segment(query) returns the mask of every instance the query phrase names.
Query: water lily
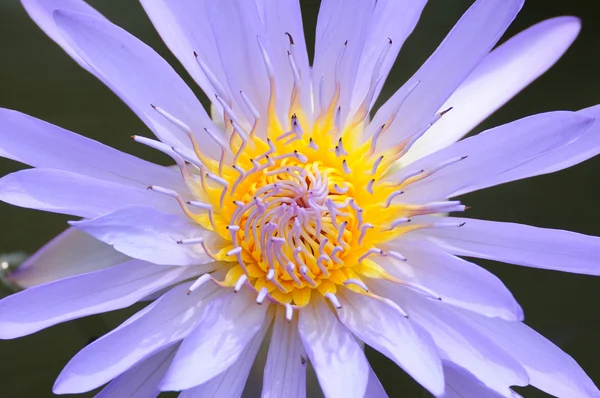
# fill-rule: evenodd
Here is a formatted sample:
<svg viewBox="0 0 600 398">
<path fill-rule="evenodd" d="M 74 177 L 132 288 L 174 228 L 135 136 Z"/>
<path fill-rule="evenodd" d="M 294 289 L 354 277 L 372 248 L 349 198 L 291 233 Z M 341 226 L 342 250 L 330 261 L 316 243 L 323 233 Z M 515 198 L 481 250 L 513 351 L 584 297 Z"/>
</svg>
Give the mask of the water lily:
<svg viewBox="0 0 600 398">
<path fill-rule="evenodd" d="M 476 125 L 551 66 L 572 43 L 581 26 L 575 17 L 558 17 L 533 26 L 492 51 L 521 8 L 523 0 L 477 0 L 423 66 L 371 117 L 373 104 L 403 44 L 417 23 L 426 0 L 323 0 L 318 18 L 314 64 L 309 65 L 298 0 L 141 0 L 143 6 L 165 42 L 212 101 L 213 119 L 167 62 L 150 48 L 79 0 L 21 0 L 40 27 L 84 68 L 104 82 L 136 113 L 158 139 L 135 135 L 133 140 L 168 155 L 176 167 L 157 166 L 13 110 L 0 110 L 0 155 L 35 167 L 0 178 L 0 200 L 14 205 L 81 217 L 8 278 L 27 289 L 0 301 L 0 338 L 13 339 L 71 319 L 127 307 L 142 300 L 152 302 L 116 329 L 82 349 L 66 366 L 53 388 L 56 394 L 87 392 L 108 383 L 98 397 L 154 397 L 161 391 L 182 391 L 180 397 L 240 397 L 263 340 L 269 341 L 261 389 L 264 397 L 306 397 L 306 367 L 311 364 L 326 397 L 382 397 L 387 396 L 364 355 L 363 342 L 387 356 L 436 397 L 515 397 L 510 387 L 531 385 L 560 397 L 599 397 L 599 390 L 572 358 L 524 324 L 522 309 L 498 277 L 459 256 L 489 259 L 525 266 L 593 275 L 600 275 L 600 239 L 570 232 L 447 215 L 469 209 L 454 197 L 486 187 L 567 168 L 600 152 L 600 108 L 539 114 L 460 140 Z"/>
</svg>

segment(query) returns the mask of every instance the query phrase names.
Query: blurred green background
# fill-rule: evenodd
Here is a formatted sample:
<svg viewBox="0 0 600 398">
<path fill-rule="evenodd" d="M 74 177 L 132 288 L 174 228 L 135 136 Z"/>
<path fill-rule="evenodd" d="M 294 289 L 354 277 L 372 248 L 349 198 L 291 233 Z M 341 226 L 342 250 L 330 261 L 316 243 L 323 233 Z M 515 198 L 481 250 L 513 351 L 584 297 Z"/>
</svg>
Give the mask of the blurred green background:
<svg viewBox="0 0 600 398">
<path fill-rule="evenodd" d="M 0 0 L 0 106 L 22 111 L 133 154 L 161 163 L 166 160 L 155 153 L 129 140 L 131 134 L 150 134 L 140 121 L 102 84 L 83 70 L 46 37 L 28 17 L 17 0 Z M 481 261 L 479 263 L 498 275 L 512 291 L 525 310 L 527 323 L 549 338 L 573 356 L 596 382 L 600 384 L 600 310 L 600 279 Z M 504 39 L 541 20 L 560 15 L 574 15 L 583 19 L 583 30 L 578 40 L 557 65 L 479 127 L 476 132 L 528 115 L 558 109 L 577 110 L 600 102 L 600 2 L 589 0 L 529 0 Z M 566 229 L 600 236 L 600 206 L 597 198 L 600 164 L 599 158 L 558 173 L 504 185 L 465 196 L 464 202 L 473 207 L 467 216 L 524 223 L 545 227 Z M 135 308 L 106 315 L 95 316 L 53 327 L 28 337 L 12 341 L 0 341 L 0 397 L 49 397 L 54 379 L 70 357 L 89 342 L 105 333 L 133 313 Z M 420 24 L 403 49 L 383 92 L 382 99 L 389 97 L 418 67 L 429 55 L 472 1 L 468 0 L 430 0 Z M 0 203 L 0 253 L 19 251 L 31 253 L 65 228 L 68 217 L 22 209 Z M 136 0 L 89 0 L 110 19 L 155 48 L 193 85 L 189 78 L 161 41 Z M 390 361 L 369 349 L 369 355 L 390 397 L 426 397 L 426 393 Z M 312 42 L 319 1 L 303 0 L 302 4 L 307 34 Z M 0 176 L 16 170 L 23 166 L 0 158 Z M 547 396 L 531 388 L 517 390 L 526 397 Z M 0 296 L 10 294 L 10 290 L 0 287 Z M 206 102 L 201 92 L 197 90 L 199 96 Z"/>
</svg>

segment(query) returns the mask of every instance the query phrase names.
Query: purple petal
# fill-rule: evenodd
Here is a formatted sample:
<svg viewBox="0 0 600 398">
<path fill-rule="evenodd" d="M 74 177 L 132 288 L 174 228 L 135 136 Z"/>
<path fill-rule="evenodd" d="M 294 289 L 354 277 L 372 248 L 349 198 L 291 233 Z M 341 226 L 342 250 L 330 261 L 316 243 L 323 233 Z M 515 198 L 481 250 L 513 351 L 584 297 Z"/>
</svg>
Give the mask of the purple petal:
<svg viewBox="0 0 600 398">
<path fill-rule="evenodd" d="M 595 120 L 573 112 L 559 111 L 527 117 L 487 131 L 461 141 L 423 158 L 401 169 L 393 178 L 402 179 L 405 175 L 423 170 L 429 170 L 451 159 L 465 158 L 438 171 L 426 178 L 409 186 L 402 197 L 403 201 L 425 202 L 453 196 L 458 192 L 465 193 L 466 188 L 491 179 L 507 171 L 524 164 L 544 154 L 565 146 L 582 135 Z"/>
<path fill-rule="evenodd" d="M 128 261 L 130 258 L 115 250 L 111 247 L 84 233 L 73 228 L 69 228 L 48 243 L 29 258 L 13 272 L 8 275 L 9 280 L 22 288 L 28 288 L 65 278 L 86 273 L 102 270 Z"/>
<path fill-rule="evenodd" d="M 370 105 L 373 105 L 404 43 L 415 27 L 426 4 L 427 0 L 380 0 L 376 2 L 374 13 L 370 22 L 368 35 L 362 52 L 353 94 L 350 115 L 358 109 L 365 98 L 371 84 L 375 66 L 383 50 L 388 45 L 388 40 L 392 40 L 389 50 L 381 66 L 380 73 L 374 77 L 382 79 L 374 93 L 374 98 Z"/>
<path fill-rule="evenodd" d="M 139 363 L 109 383 L 95 398 L 111 398 L 116 397 L 143 398 L 156 397 L 160 394 L 159 385 L 167 370 L 179 346 L 175 345 L 162 351 Z"/>
<path fill-rule="evenodd" d="M 531 267 L 575 273 L 594 275 L 600 275 L 600 238 L 567 231 L 540 228 L 519 224 L 460 218 L 446 218 L 447 221 L 465 223 L 462 227 L 449 229 L 432 229 L 424 230 L 418 234 L 439 245 L 445 250 L 456 255 L 481 258 Z"/>
<path fill-rule="evenodd" d="M 326 397 L 363 398 L 368 384 L 369 365 L 362 349 L 351 332 L 340 322 L 322 298 L 313 297 L 308 305 L 299 312 L 299 333 L 305 349 L 318 377 L 319 383 Z"/>
<path fill-rule="evenodd" d="M 211 232 L 203 229 L 192 221 L 180 216 L 164 213 L 149 207 L 127 207 L 110 214 L 90 220 L 76 221 L 70 222 L 71 225 L 93 236 L 101 241 L 111 245 L 117 250 L 131 257 L 163 265 L 194 265 L 206 263 L 212 261 L 199 244 L 179 244 L 178 241 L 194 238 L 205 238 L 207 245 L 213 248 L 210 241 L 219 238 Z"/>
<path fill-rule="evenodd" d="M 599 105 L 576 112 L 579 114 L 595 118 L 594 122 L 588 130 L 580 137 L 564 146 L 544 154 L 523 165 L 507 171 L 496 177 L 465 188 L 464 191 L 469 192 L 517 180 L 554 172 L 560 170 L 570 167 L 596 156 L 600 151 L 600 107 Z M 462 192 L 457 193 L 459 196 Z"/>
<path fill-rule="evenodd" d="M 101 14 L 82 0 L 21 0 L 22 4 L 30 16 L 47 35 L 61 47 L 77 62 L 84 68 L 89 71 L 88 65 L 70 46 L 61 34 L 54 20 L 53 15 L 54 10 L 59 9 L 74 11 L 102 19 L 105 19 Z"/>
<path fill-rule="evenodd" d="M 317 113 L 322 109 L 327 109 L 334 95 L 337 78 L 340 84 L 340 99 L 337 103 L 341 110 L 341 121 L 345 120 L 348 113 L 363 50 L 369 30 L 369 23 L 375 11 L 375 2 L 358 0 L 325 0 L 321 2 L 317 23 L 315 51 L 312 73 L 312 83 L 314 95 L 315 109 Z M 323 80 L 323 98 L 327 103 L 320 104 L 321 97 L 320 92 L 321 80 Z M 344 53 L 338 68 L 338 59 L 343 49 Z M 336 68 L 340 75 L 336 77 Z"/>
<path fill-rule="evenodd" d="M 438 355 L 436 346 L 427 331 L 403 316 L 400 312 L 389 305 L 375 299 L 345 289 L 342 298 L 342 308 L 338 310 L 340 321 L 361 340 L 388 357 L 392 360 L 432 394 L 437 396 L 443 393 L 444 387 L 444 381 L 441 361 Z"/>
<path fill-rule="evenodd" d="M 163 195 L 158 195 L 148 190 L 115 183 L 65 171 L 49 169 L 27 169 L 6 175 L 0 179 L 0 200 L 10 204 L 22 207 L 89 218 L 101 216 L 115 211 L 127 206 L 143 205 L 152 206 L 173 213 L 181 213 L 181 209 L 175 200 Z"/>
<path fill-rule="evenodd" d="M 185 294 L 192 283 L 185 283 L 176 287 L 125 322 L 116 329 L 82 349 L 67 365 L 58 377 L 53 390 L 55 394 L 80 393 L 92 390 L 106 383 L 147 358 L 181 340 L 193 330 L 204 306 L 223 291 L 210 282 L 202 286 L 191 295 Z"/>
<path fill-rule="evenodd" d="M 387 148 L 400 142 L 425 127 L 442 105 L 497 43 L 522 7 L 523 0 L 478 0 L 467 11 L 434 53 L 416 73 L 377 113 L 364 134 L 369 138 L 382 124 L 386 123 L 392 114 L 398 112 L 387 133 L 382 135 L 378 148 Z M 402 106 L 402 100 L 418 81 L 418 85 Z"/>
<path fill-rule="evenodd" d="M 202 106 L 193 93 L 167 62 L 152 49 L 125 31 L 107 21 L 74 12 L 59 10 L 53 14 L 61 32 L 70 45 L 86 62 L 99 78 L 121 98 L 148 126 L 164 143 L 184 149 L 192 146 L 185 132 L 153 109 L 151 105 L 156 105 L 186 124 L 196 136 L 204 153 L 210 156 L 218 156 L 220 149 L 216 142 L 205 132 L 203 128 L 216 129 Z"/>
<path fill-rule="evenodd" d="M 509 320 L 523 320 L 523 311 L 513 296 L 498 277 L 477 265 L 448 254 L 433 244 L 426 241 L 414 239 L 399 239 L 381 247 L 385 250 L 395 250 L 407 258 L 407 262 L 394 261 L 391 257 L 382 257 L 377 259 L 377 263 L 385 267 L 388 272 L 406 282 L 427 288 L 434 294 L 439 295 L 443 302 L 460 307 L 492 317 L 496 316 Z"/>
<path fill-rule="evenodd" d="M 225 371 L 201 385 L 188 390 L 182 391 L 178 398 L 205 398 L 209 397 L 220 398 L 238 398 L 242 396 L 246 383 L 248 377 L 258 352 L 262 344 L 266 333 L 271 323 L 271 319 L 267 319 L 263 324 L 260 330 L 251 339 L 236 361 Z"/>
<path fill-rule="evenodd" d="M 372 398 L 389 398 L 383 387 L 377 376 L 373 370 L 371 366 L 369 366 L 369 376 L 367 388 L 365 393 L 365 397 Z"/>
<path fill-rule="evenodd" d="M 444 362 L 444 374 L 446 382 L 446 389 L 444 394 L 440 398 L 500 398 L 510 396 L 514 398 L 520 397 L 519 395 L 511 391 L 505 392 L 501 394 L 492 390 L 487 387 L 473 375 L 464 369 L 450 362 Z"/>
<path fill-rule="evenodd" d="M 152 264 L 137 260 L 132 260 L 126 263 L 103 270 L 64 279 L 31 288 L 9 296 L 0 301 L 0 339 L 11 339 L 27 335 L 56 324 L 90 315 L 128 307 L 146 296 L 167 286 L 177 283 L 213 269 L 211 266 L 188 267 L 169 267 Z"/>
<path fill-rule="evenodd" d="M 144 188 L 149 185 L 158 185 L 179 190 L 185 188 L 180 175 L 177 171 L 153 164 L 114 149 L 95 141 L 19 112 L 0 108 L 0 156 L 15 160 L 34 167 L 48 168 L 69 171 L 103 180 Z"/>
<path fill-rule="evenodd" d="M 259 306 L 255 301 L 255 295 L 246 288 L 238 293 L 231 293 L 210 302 L 203 311 L 197 327 L 185 338 L 174 360 L 161 385 L 161 391 L 178 391 L 192 388 L 207 382 L 228 369 L 241 358 L 246 348 L 253 338 L 260 330 L 263 337 L 271 318 L 264 319 L 268 308 L 268 303 Z M 254 355 L 245 368 L 249 371 Z M 260 344 L 255 344 L 253 348 L 257 349 Z M 241 386 L 243 391 L 243 382 Z"/>
<path fill-rule="evenodd" d="M 262 395 L 263 398 L 277 398 L 281 397 L 292 398 L 306 398 L 306 364 L 297 358 L 306 358 L 306 354 L 302 345 L 298 330 L 298 320 L 296 316 L 289 322 L 285 317 L 285 310 L 282 306 L 278 306 L 274 321 L 267 359 L 264 371 Z"/>
<path fill-rule="evenodd" d="M 494 343 L 493 339 L 475 329 L 454 314 L 451 307 L 404 288 L 388 283 L 383 283 L 385 295 L 398 303 L 402 309 L 406 311 L 412 321 L 415 322 L 429 332 L 440 351 L 441 356 L 472 372 L 475 376 L 490 388 L 503 394 L 509 393 L 509 386 L 514 385 L 524 386 L 528 384 L 529 380 L 526 372 L 520 364 L 500 346 Z"/>
<path fill-rule="evenodd" d="M 486 56 L 477 67 L 444 104 L 440 107 L 439 112 L 452 107 L 452 111 L 445 115 L 421 137 L 402 161 L 410 162 L 456 142 L 550 68 L 565 53 L 577 36 L 581 27 L 579 19 L 572 17 L 558 17 L 541 22 L 513 37 Z"/>
<path fill-rule="evenodd" d="M 573 358 L 532 329 L 520 322 L 510 322 L 495 318 L 488 318 L 463 310 L 456 310 L 465 321 L 493 340 L 497 344 L 502 347 L 519 362 L 524 366 L 530 376 L 530 384 L 545 392 L 554 396 L 576 398 L 600 397 L 600 391 Z"/>
</svg>

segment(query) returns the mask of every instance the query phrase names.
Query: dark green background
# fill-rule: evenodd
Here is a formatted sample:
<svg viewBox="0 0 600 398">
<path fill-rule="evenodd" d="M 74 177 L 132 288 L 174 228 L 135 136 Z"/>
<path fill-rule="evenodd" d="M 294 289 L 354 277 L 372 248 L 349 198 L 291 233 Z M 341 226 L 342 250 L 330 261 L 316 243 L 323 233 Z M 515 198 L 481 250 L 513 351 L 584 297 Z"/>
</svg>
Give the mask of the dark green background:
<svg viewBox="0 0 600 398">
<path fill-rule="evenodd" d="M 28 17 L 17 0 L 0 0 L 0 107 L 16 109 L 93 138 L 122 150 L 159 162 L 165 160 L 128 139 L 131 134 L 150 134 L 140 121 L 102 84 L 83 70 L 46 37 Z M 572 355 L 596 382 L 600 383 L 600 310 L 600 279 L 480 261 L 480 263 L 501 277 L 523 306 L 527 322 Z M 508 37 L 541 20 L 560 15 L 574 15 L 583 19 L 583 31 L 573 47 L 555 67 L 480 126 L 477 131 L 535 113 L 559 109 L 575 110 L 600 103 L 600 2 L 593 0 L 529 0 L 508 33 Z M 540 226 L 572 230 L 600 236 L 600 204 L 597 198 L 600 159 L 594 159 L 565 171 L 494 188 L 464 196 L 464 202 L 472 207 L 467 216 L 524 223 Z M 34 335 L 13 341 L 0 341 L 0 397 L 49 397 L 55 377 L 71 356 L 93 339 L 108 331 L 134 310 L 128 309 L 117 313 L 91 317 L 50 328 Z M 403 49 L 383 92 L 384 99 L 391 95 L 429 55 L 472 1 L 468 0 L 430 0 L 420 24 Z M 65 228 L 68 217 L 22 209 L 0 203 L 0 254 L 20 250 L 31 253 Z M 163 44 L 135 0 L 94 0 L 90 2 L 113 21 L 155 48 L 191 81 Z M 425 397 L 423 390 L 385 358 L 369 350 L 369 357 L 391 397 Z M 307 33 L 312 38 L 319 1 L 303 1 Z M 22 166 L 0 159 L 0 176 L 16 170 Z M 533 389 L 518 389 L 526 397 L 546 396 Z M 9 294 L 8 290 L 0 290 L 0 295 Z"/>
</svg>

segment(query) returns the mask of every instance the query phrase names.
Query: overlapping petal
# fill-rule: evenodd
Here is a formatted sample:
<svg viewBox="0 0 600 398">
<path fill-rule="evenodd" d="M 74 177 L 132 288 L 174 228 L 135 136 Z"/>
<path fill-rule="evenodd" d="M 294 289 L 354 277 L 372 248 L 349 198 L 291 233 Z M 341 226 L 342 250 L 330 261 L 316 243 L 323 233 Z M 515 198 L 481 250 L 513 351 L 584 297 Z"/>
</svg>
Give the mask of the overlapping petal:
<svg viewBox="0 0 600 398">
<path fill-rule="evenodd" d="M 213 261 L 199 244 L 191 245 L 177 243 L 182 240 L 187 239 L 205 238 L 207 242 L 219 242 L 220 238 L 215 234 L 200 227 L 184 217 L 165 213 L 150 207 L 136 206 L 138 207 L 126 207 L 104 216 L 89 220 L 76 221 L 69 223 L 74 227 L 89 234 L 103 242 L 113 246 L 117 250 L 129 256 L 157 264 L 170 265 L 193 265 L 202 264 Z"/>
<path fill-rule="evenodd" d="M 210 265 L 190 267 L 170 267 L 152 264 L 137 260 L 132 260 L 126 263 L 103 270 L 64 279 L 31 288 L 12 295 L 0 301 L 0 338 L 5 339 L 21 337 L 62 322 L 98 313 L 106 312 L 127 307 L 148 295 L 165 287 L 182 281 L 211 270 L 215 267 Z"/>
<path fill-rule="evenodd" d="M 135 315 L 110 333 L 88 345 L 75 356 L 62 371 L 55 384 L 54 389 L 55 394 L 78 393 L 88 391 L 105 384 L 137 364 L 186 337 L 196 326 L 200 313 L 207 303 L 221 294 L 221 289 L 211 283 L 206 284 L 195 291 L 192 296 L 185 293 L 192 284 L 186 283 L 174 288 L 158 300 Z"/>
<path fill-rule="evenodd" d="M 457 255 L 489 259 L 509 263 L 537 268 L 592 275 L 600 275 L 600 238 L 562 230 L 548 229 L 518 224 L 452 217 L 447 219 L 459 223 L 466 223 L 461 227 L 450 230 L 438 229 L 433 229 L 414 232 L 436 243 L 449 252 Z"/>
<path fill-rule="evenodd" d="M 445 147 L 457 141 L 545 72 L 559 59 L 575 40 L 581 28 L 579 19 L 572 17 L 558 17 L 541 22 L 513 37 L 486 56 L 476 68 L 439 109 L 441 112 L 452 107 L 452 111 L 447 114 L 426 132 L 403 159 L 403 162 L 411 162 Z"/>
</svg>

